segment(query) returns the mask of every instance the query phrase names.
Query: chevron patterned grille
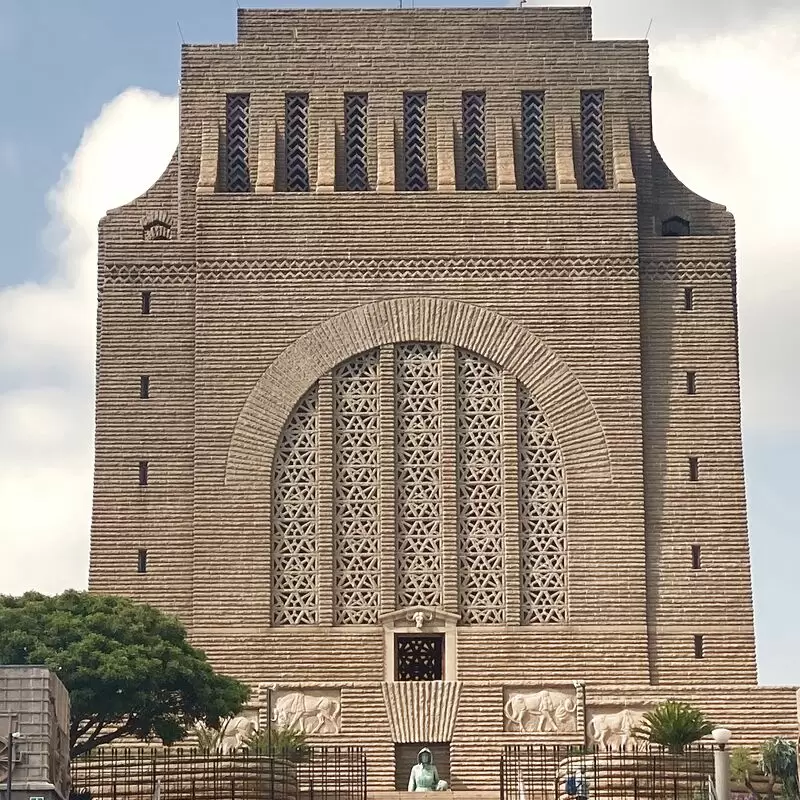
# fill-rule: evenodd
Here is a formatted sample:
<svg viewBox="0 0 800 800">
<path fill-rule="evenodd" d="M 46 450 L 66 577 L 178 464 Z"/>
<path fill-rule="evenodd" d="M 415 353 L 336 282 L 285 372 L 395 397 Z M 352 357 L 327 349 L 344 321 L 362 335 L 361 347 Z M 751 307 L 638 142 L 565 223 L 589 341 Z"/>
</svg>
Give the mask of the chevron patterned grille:
<svg viewBox="0 0 800 800">
<path fill-rule="evenodd" d="M 488 188 L 486 170 L 486 135 L 485 112 L 485 94 L 480 92 L 465 92 L 462 96 L 462 115 L 463 137 L 464 167 L 464 189 L 469 190 L 484 190 Z"/>
<path fill-rule="evenodd" d="M 522 189 L 527 190 L 541 190 L 546 188 L 546 179 L 544 149 L 544 92 L 538 91 L 524 91 L 522 95 L 521 144 L 522 142 Z"/>
<path fill-rule="evenodd" d="M 286 187 L 288 191 L 306 192 L 310 190 L 308 148 L 308 119 L 309 99 L 308 94 L 287 94 L 285 98 L 285 141 L 286 163 Z"/>
<path fill-rule="evenodd" d="M 250 192 L 249 156 L 248 147 L 250 94 L 228 94 L 226 100 L 226 191 L 231 192 Z"/>
<path fill-rule="evenodd" d="M 604 91 L 583 91 L 581 97 L 581 137 L 582 141 L 583 185 L 584 189 L 606 189 L 606 179 L 604 157 Z"/>
<path fill-rule="evenodd" d="M 423 191 L 428 189 L 427 164 L 426 105 L 427 93 L 423 92 L 404 93 L 404 153 L 405 173 L 404 188 L 408 191 Z"/>
<path fill-rule="evenodd" d="M 367 124 L 368 94 L 345 94 L 345 186 L 348 191 L 368 191 L 367 140 Z"/>
</svg>

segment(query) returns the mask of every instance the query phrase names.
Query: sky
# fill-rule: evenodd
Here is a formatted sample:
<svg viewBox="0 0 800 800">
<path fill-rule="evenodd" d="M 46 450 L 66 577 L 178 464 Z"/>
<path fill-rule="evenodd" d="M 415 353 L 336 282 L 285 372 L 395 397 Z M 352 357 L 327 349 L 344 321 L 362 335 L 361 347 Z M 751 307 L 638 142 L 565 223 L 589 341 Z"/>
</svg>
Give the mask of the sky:
<svg viewBox="0 0 800 800">
<path fill-rule="evenodd" d="M 0 172 L 0 594 L 36 589 L 47 592 L 86 585 L 92 473 L 92 412 L 96 283 L 96 224 L 106 209 L 133 199 L 161 173 L 177 143 L 177 92 L 181 37 L 192 43 L 235 41 L 236 0 L 139 0 L 127 3 L 89 0 L 0 0 Z M 593 0 L 595 38 L 643 38 L 650 31 L 655 141 L 675 173 L 696 192 L 727 205 L 737 216 L 744 439 L 760 681 L 766 684 L 800 684 L 800 579 L 800 406 L 800 233 L 795 196 L 796 138 L 800 125 L 800 7 L 795 0 Z M 289 3 L 242 2 L 243 6 L 298 7 Z M 359 7 L 397 7 L 399 2 L 361 2 Z M 345 3 L 305 1 L 299 7 L 330 7 Z M 507 0 L 484 1 L 474 5 L 507 6 Z"/>
</svg>

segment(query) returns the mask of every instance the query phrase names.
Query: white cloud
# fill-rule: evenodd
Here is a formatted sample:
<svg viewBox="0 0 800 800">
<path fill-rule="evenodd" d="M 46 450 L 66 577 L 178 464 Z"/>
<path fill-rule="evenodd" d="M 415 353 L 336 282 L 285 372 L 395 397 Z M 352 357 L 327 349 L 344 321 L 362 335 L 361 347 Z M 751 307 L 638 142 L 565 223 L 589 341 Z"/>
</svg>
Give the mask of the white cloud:
<svg viewBox="0 0 800 800">
<path fill-rule="evenodd" d="M 31 588 L 50 592 L 86 584 L 92 481 L 93 384 L 98 222 L 107 209 L 126 203 L 150 186 L 166 165 L 177 141 L 177 99 L 138 89 L 128 89 L 104 107 L 96 120 L 87 127 L 79 146 L 48 198 L 52 220 L 44 236 L 52 252 L 53 271 L 47 281 L 10 287 L 0 290 L 0 386 L 14 386 L 0 393 L 0 506 L 3 510 L 1 593 L 18 593 Z"/>
<path fill-rule="evenodd" d="M 797 367 L 800 350 L 800 327 L 796 323 L 800 297 L 800 270 L 797 266 L 800 238 L 790 160 L 786 156 L 795 150 L 794 132 L 800 129 L 800 107 L 792 102 L 800 74 L 800 13 L 780 15 L 751 30 L 693 42 L 676 40 L 653 48 L 655 138 L 667 161 L 693 190 L 726 204 L 737 218 L 744 421 L 749 430 L 800 432 L 797 398 L 800 394 L 800 371 Z"/>
</svg>

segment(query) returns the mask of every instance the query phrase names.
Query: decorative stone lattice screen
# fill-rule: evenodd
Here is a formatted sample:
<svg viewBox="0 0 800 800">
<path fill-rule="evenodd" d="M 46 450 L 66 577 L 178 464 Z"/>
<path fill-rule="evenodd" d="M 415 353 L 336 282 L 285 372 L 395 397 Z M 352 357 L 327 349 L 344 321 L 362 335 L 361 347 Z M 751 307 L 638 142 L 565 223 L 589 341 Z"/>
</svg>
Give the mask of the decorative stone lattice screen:
<svg viewBox="0 0 800 800">
<path fill-rule="evenodd" d="M 231 192 L 249 192 L 251 187 L 249 169 L 249 118 L 250 94 L 228 94 L 226 100 L 226 191 Z"/>
<path fill-rule="evenodd" d="M 427 165 L 427 134 L 426 111 L 427 95 L 424 91 L 404 94 L 403 141 L 404 167 L 404 190 L 409 191 L 422 191 L 428 189 Z"/>
<path fill-rule="evenodd" d="M 367 131 L 368 109 L 368 95 L 364 93 L 345 94 L 345 115 L 344 138 L 345 160 L 345 179 L 346 189 L 350 191 L 365 191 L 369 188 L 367 158 Z"/>
<path fill-rule="evenodd" d="M 309 152 L 308 131 L 309 99 L 308 94 L 287 94 L 285 98 L 285 142 L 286 186 L 287 190 L 305 192 L 310 190 L 309 169 Z"/>
<path fill-rule="evenodd" d="M 521 97 L 521 109 L 522 113 L 521 126 L 522 166 L 522 188 L 526 190 L 540 190 L 546 188 L 545 156 L 544 149 L 544 106 L 545 96 L 543 91 L 524 91 Z"/>
<path fill-rule="evenodd" d="M 377 624 L 381 613 L 420 605 L 457 611 L 463 625 L 563 623 L 567 617 L 565 492 L 562 457 L 556 437 L 529 391 L 502 368 L 479 355 L 443 343 L 413 342 L 385 346 L 350 358 L 322 377 L 301 399 L 287 421 L 274 458 L 272 496 L 272 620 L 275 625 L 315 625 L 326 619 L 336 624 Z M 320 576 L 318 554 L 326 546 L 333 552 L 333 576 Z M 391 586 L 382 585 L 390 572 L 380 566 L 388 562 L 394 566 Z M 319 588 L 329 579 L 330 595 Z"/>
</svg>

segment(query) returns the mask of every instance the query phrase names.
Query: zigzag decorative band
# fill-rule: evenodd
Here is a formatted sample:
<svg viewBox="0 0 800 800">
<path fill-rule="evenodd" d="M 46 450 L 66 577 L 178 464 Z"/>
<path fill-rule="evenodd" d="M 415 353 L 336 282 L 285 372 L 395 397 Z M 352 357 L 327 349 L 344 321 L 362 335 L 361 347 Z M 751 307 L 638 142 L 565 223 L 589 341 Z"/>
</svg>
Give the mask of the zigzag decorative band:
<svg viewBox="0 0 800 800">
<path fill-rule="evenodd" d="M 633 277 L 641 276 L 651 280 L 688 280 L 731 279 L 733 272 L 732 264 L 724 261 L 706 261 L 648 262 L 639 267 L 626 258 L 507 258 L 488 259 L 478 258 L 440 259 L 355 259 L 340 261 L 322 259 L 255 261 L 224 260 L 191 264 L 149 264 L 135 265 L 111 263 L 101 272 L 101 284 L 106 285 L 141 283 L 171 285 L 189 284 L 198 280 L 328 280 L 415 279 L 466 279 L 542 277 L 555 278 Z"/>
</svg>

